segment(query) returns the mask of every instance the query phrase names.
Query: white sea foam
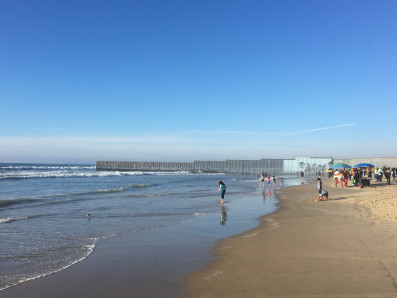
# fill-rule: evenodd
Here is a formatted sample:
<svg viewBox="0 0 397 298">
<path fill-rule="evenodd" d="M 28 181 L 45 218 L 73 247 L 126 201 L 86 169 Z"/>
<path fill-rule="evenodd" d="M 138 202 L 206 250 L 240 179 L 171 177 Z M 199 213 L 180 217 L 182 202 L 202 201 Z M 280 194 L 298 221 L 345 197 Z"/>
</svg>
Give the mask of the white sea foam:
<svg viewBox="0 0 397 298">
<path fill-rule="evenodd" d="M 4 290 L 8 288 L 12 287 L 27 281 L 34 280 L 40 278 L 59 272 L 68 268 L 72 266 L 77 263 L 84 261 L 94 250 L 97 242 L 100 238 L 92 238 L 93 242 L 92 244 L 86 245 L 83 247 L 87 249 L 86 250 L 85 254 L 81 257 L 73 261 L 69 264 L 62 267 L 56 270 L 53 270 L 45 273 L 39 274 L 36 276 L 29 277 L 25 277 L 20 279 L 14 283 L 6 286 L 2 288 L 0 288 L 0 291 Z"/>
<path fill-rule="evenodd" d="M 10 223 L 14 221 L 25 220 L 29 219 L 29 217 L 22 217 L 14 218 L 8 217 L 10 218 L 0 218 L 0 224 L 5 223 Z"/>
<path fill-rule="evenodd" d="M 194 215 L 195 216 L 204 215 L 208 213 L 204 212 L 195 212 Z"/>
<path fill-rule="evenodd" d="M 183 171 L 177 172 L 153 172 L 131 171 L 126 172 L 122 171 L 71 171 L 67 170 L 47 171 L 30 171 L 24 170 L 22 171 L 7 171 L 0 174 L 0 179 L 24 179 L 47 178 L 79 178 L 102 177 L 132 176 L 151 175 L 161 176 L 170 175 L 195 175 L 188 172 Z"/>
<path fill-rule="evenodd" d="M 21 179 L 44 178 L 75 178 L 104 177 L 127 176 L 142 175 L 142 172 L 107 172 L 85 171 L 78 172 L 76 171 L 44 171 L 40 172 L 36 171 L 14 171 L 10 172 L 0 173 L 0 179 Z"/>
<path fill-rule="evenodd" d="M 97 166 L 93 166 L 87 165 L 88 166 L 69 165 L 71 166 L 65 165 L 19 165 L 2 165 L 4 166 L 0 166 L 0 170 L 10 171 L 14 171 L 31 170 L 37 171 L 62 170 L 95 170 Z"/>
</svg>

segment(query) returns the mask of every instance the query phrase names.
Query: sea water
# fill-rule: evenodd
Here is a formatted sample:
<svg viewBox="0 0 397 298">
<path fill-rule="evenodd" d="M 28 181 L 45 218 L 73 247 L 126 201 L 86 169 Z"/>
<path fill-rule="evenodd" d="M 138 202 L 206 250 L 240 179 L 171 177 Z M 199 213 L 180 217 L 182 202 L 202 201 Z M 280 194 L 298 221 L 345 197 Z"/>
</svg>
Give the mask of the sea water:
<svg viewBox="0 0 397 298">
<path fill-rule="evenodd" d="M 237 175 L 179 172 L 119 172 L 97 171 L 93 165 L 7 164 L 0 164 L 0 290 L 43 276 L 63 270 L 85 259 L 94 251 L 98 241 L 123 235 L 151 231 L 182 224 L 200 217 L 213 215 L 220 220 L 213 221 L 213 225 L 223 225 L 222 232 L 217 231 L 216 237 L 220 239 L 240 233 L 257 225 L 259 216 L 273 212 L 277 209 L 277 200 L 274 192 L 282 186 L 278 179 L 276 186 L 266 187 L 263 192 L 258 188 L 259 182 L 256 175 Z M 227 184 L 226 203 L 224 207 L 220 208 L 220 198 L 217 192 L 219 179 Z M 300 179 L 293 177 L 285 177 L 284 187 L 300 183 Z M 238 215 L 231 221 L 226 211 L 234 210 L 238 210 Z"/>
</svg>

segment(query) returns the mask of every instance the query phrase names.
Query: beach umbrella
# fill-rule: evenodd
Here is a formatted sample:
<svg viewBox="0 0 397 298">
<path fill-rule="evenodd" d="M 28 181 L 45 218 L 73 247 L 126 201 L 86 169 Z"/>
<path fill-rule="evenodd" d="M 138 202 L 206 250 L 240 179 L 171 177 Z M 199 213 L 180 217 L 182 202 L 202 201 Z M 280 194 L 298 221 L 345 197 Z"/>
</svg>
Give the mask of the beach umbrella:
<svg viewBox="0 0 397 298">
<path fill-rule="evenodd" d="M 352 168 L 373 168 L 374 166 L 374 165 L 367 163 L 361 163 L 356 165 Z"/>
<path fill-rule="evenodd" d="M 346 168 L 344 169 L 351 168 L 351 166 L 347 164 L 343 163 L 337 163 L 335 164 L 330 166 L 331 169 L 339 169 Z"/>
</svg>

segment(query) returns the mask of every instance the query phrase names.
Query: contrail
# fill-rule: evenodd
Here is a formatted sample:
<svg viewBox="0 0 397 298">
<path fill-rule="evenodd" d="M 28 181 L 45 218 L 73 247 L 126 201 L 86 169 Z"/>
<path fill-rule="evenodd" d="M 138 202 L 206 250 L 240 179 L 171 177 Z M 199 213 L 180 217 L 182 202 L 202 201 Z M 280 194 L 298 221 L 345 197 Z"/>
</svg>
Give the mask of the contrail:
<svg viewBox="0 0 397 298">
<path fill-rule="evenodd" d="M 315 128 L 302 131 L 298 132 L 290 133 L 293 134 L 300 134 L 313 132 L 322 131 L 326 130 L 339 128 L 343 127 L 347 127 L 357 125 L 354 123 L 346 123 L 348 124 L 343 124 L 332 126 L 319 128 Z"/>
<path fill-rule="evenodd" d="M 355 123 L 346 123 L 348 124 L 343 124 L 325 127 L 309 129 L 301 131 L 293 132 L 263 132 L 243 131 L 229 131 L 225 130 L 215 131 L 209 131 L 207 132 L 214 133 L 220 133 L 229 134 L 242 135 L 240 134 L 249 135 L 258 135 L 275 136 L 280 135 L 278 136 L 289 135 L 294 135 L 310 133 L 315 132 L 322 131 L 339 128 L 353 126 L 357 124 Z"/>
</svg>

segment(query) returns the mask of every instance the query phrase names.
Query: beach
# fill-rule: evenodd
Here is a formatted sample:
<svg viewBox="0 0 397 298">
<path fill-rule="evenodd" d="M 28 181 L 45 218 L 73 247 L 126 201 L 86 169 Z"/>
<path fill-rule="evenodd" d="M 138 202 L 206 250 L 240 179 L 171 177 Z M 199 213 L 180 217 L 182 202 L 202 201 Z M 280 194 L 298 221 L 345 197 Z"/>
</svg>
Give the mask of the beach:
<svg viewBox="0 0 397 298">
<path fill-rule="evenodd" d="M 225 225 L 220 225 L 218 214 L 210 212 L 183 223 L 155 229 L 149 229 L 102 240 L 97 243 L 94 253 L 84 260 L 64 270 L 0 291 L 0 297 L 221 297 L 397 297 L 397 220 L 395 216 L 397 209 L 397 186 L 383 183 L 361 189 L 356 187 L 335 188 L 333 180 L 324 178 L 322 188 L 329 191 L 329 200 L 317 202 L 317 186 L 313 177 L 305 180 L 305 184 L 278 189 L 277 194 L 279 208 L 262 217 L 259 223 L 247 220 L 255 215 L 252 210 L 259 210 L 269 204 L 273 204 L 274 197 L 267 194 L 267 186 L 262 194 L 258 190 L 243 198 L 238 194 L 230 196 L 225 205 L 228 219 Z M 224 233 L 225 238 L 219 241 L 220 233 Z"/>
<path fill-rule="evenodd" d="M 289 187 L 279 194 L 280 208 L 277 212 L 263 217 L 261 226 L 243 234 L 220 241 L 213 252 L 216 257 L 205 269 L 191 274 L 185 280 L 185 297 L 397 297 L 397 227 L 396 223 L 397 185 L 381 183 L 361 189 L 356 187 L 335 188 L 332 180 L 324 178 L 322 188 L 329 191 L 329 200 L 316 202 L 317 194 L 317 186 L 315 182 L 307 185 Z"/>
</svg>

